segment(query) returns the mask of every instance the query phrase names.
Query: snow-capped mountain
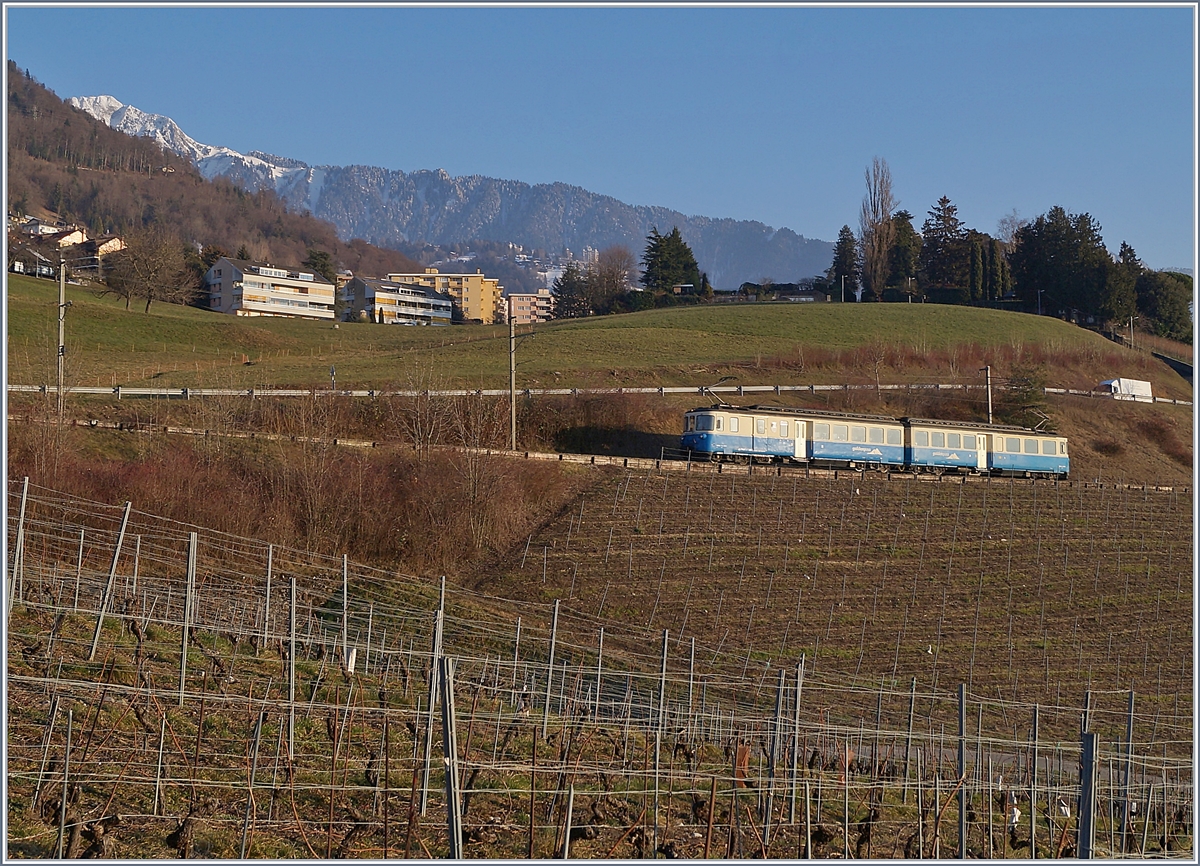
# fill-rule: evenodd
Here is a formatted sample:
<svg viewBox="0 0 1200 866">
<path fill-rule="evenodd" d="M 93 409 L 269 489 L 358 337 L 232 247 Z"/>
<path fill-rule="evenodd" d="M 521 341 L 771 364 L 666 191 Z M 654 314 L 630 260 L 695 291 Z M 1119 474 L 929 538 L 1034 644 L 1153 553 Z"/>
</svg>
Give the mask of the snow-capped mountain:
<svg viewBox="0 0 1200 866">
<path fill-rule="evenodd" d="M 224 177 L 248 189 L 273 189 L 293 211 L 306 211 L 333 224 L 343 239 L 360 238 L 383 248 L 416 241 L 453 245 L 479 240 L 505 241 L 554 252 L 620 244 L 639 251 L 653 226 L 665 230 L 677 226 L 715 287 L 729 288 L 770 275 L 780 282 L 821 274 L 832 260 L 833 244 L 753 221 L 689 216 L 663 207 L 635 206 L 564 183 L 530 184 L 481 176 L 452 177 L 443 170 L 406 172 L 370 166 L 312 166 L 297 160 L 252 150 L 249 154 L 194 141 L 170 117 L 147 113 L 107 95 L 71 98 L 67 101 L 114 128 L 132 135 L 153 137 L 163 148 L 190 159 L 205 178 Z"/>
<path fill-rule="evenodd" d="M 86 112 L 113 128 L 130 135 L 152 138 L 163 148 L 191 160 L 203 176 L 209 179 L 223 176 L 249 189 L 272 188 L 294 208 L 313 208 L 308 196 L 313 173 L 305 163 L 258 152 L 244 154 L 227 147 L 200 143 L 185 133 L 172 118 L 163 115 L 145 112 L 131 105 L 126 105 L 110 95 L 72 97 L 67 100 L 69 104 Z"/>
</svg>

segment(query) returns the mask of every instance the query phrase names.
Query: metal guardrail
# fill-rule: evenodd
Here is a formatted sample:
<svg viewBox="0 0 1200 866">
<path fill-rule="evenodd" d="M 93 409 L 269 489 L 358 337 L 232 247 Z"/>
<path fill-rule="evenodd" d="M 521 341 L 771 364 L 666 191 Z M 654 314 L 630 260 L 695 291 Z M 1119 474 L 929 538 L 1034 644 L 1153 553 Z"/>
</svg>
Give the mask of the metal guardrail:
<svg viewBox="0 0 1200 866">
<path fill-rule="evenodd" d="M 69 395 L 96 395 L 138 398 L 188 399 L 210 397 L 278 397 L 339 396 L 359 398 L 436 396 L 441 397 L 464 396 L 503 397 L 510 393 L 507 389 L 380 390 L 318 389 L 284 389 L 138 388 L 122 386 L 106 387 L 69 387 L 64 390 Z M 516 392 L 522 396 L 558 396 L 652 394 L 663 396 L 671 394 L 728 394 L 740 396 L 758 393 L 778 394 L 789 393 L 810 393 L 863 390 L 872 391 L 985 391 L 986 385 L 938 383 L 880 384 L 831 384 L 735 386 L 699 386 L 591 388 L 523 388 Z M 1042 391 L 1048 395 L 1078 396 L 1101 399 L 1113 399 L 1114 395 L 1106 392 L 1046 387 Z M 10 385 L 6 386 L 10 393 L 49 393 L 55 390 L 54 385 Z M 1135 401 L 1191 406 L 1194 402 L 1153 396 L 1148 400 Z"/>
</svg>

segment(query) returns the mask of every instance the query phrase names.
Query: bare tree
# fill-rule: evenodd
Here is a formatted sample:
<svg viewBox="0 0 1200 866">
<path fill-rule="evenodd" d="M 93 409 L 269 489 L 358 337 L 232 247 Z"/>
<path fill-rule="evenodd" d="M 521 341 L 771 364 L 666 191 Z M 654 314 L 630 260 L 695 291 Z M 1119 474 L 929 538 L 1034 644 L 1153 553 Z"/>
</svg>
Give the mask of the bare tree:
<svg viewBox="0 0 1200 866">
<path fill-rule="evenodd" d="M 891 218 L 899 203 L 893 196 L 890 170 L 885 159 L 875 157 L 871 166 L 865 170 L 867 192 L 863 200 L 860 213 L 860 249 L 862 253 L 865 289 L 877 296 L 882 295 L 889 271 L 889 256 L 895 233 Z"/>
<path fill-rule="evenodd" d="M 125 298 L 127 310 L 133 297 L 145 298 L 147 313 L 153 300 L 183 304 L 193 300 L 199 289 L 194 271 L 188 267 L 183 243 L 160 226 L 155 225 L 130 233 L 126 239 L 126 248 L 110 256 L 110 267 L 104 291 Z"/>
<path fill-rule="evenodd" d="M 1013 209 L 1010 213 L 1001 218 L 997 225 L 997 237 L 1001 242 L 1006 255 L 1012 252 L 1016 236 L 1020 229 L 1029 224 L 1029 220 L 1019 216 L 1017 210 Z"/>
<path fill-rule="evenodd" d="M 596 263 L 589 269 L 588 280 L 588 301 L 591 308 L 598 311 L 605 310 L 614 298 L 628 291 L 631 282 L 635 275 L 637 262 L 633 252 L 625 245 L 614 245 L 600 251 Z"/>
<path fill-rule="evenodd" d="M 448 437 L 455 415 L 455 407 L 451 398 L 437 395 L 433 392 L 447 389 L 449 384 L 444 376 L 431 363 L 417 363 L 407 370 L 403 390 L 417 393 L 413 396 L 388 398 L 388 406 L 393 421 L 416 452 L 419 459 L 423 459 L 432 445 L 443 444 Z"/>
</svg>

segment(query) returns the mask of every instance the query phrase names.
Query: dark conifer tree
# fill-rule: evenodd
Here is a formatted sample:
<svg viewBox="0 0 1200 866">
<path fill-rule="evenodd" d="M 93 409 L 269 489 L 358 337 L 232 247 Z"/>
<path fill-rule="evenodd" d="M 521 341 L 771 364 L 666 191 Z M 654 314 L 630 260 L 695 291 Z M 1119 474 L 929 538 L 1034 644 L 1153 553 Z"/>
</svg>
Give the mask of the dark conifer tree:
<svg viewBox="0 0 1200 866">
<path fill-rule="evenodd" d="M 930 288 L 962 288 L 968 286 L 970 262 L 968 248 L 964 243 L 967 232 L 957 214 L 957 207 L 944 195 L 929 212 L 921 230 L 922 246 L 920 261 L 924 285 Z"/>
<path fill-rule="evenodd" d="M 912 223 L 913 215 L 905 210 L 899 210 L 892 217 L 894 229 L 894 241 L 889 255 L 890 267 L 888 285 L 910 294 L 916 291 L 915 281 L 917 277 L 921 247 L 921 238 Z"/>
<path fill-rule="evenodd" d="M 678 228 L 674 227 L 668 235 L 661 235 L 655 226 L 647 238 L 647 245 L 642 258 L 643 272 L 639 281 L 648 289 L 656 293 L 672 293 L 674 285 L 691 285 L 691 290 L 684 290 L 690 294 L 699 294 L 703 289 L 703 283 L 698 265 L 690 248 L 682 238 Z"/>
<path fill-rule="evenodd" d="M 590 291 L 587 274 L 574 262 L 569 262 L 559 277 L 554 281 L 553 288 L 555 296 L 555 318 L 563 319 L 589 316 L 591 312 L 588 296 Z"/>
<path fill-rule="evenodd" d="M 834 259 L 825 274 L 834 297 L 840 301 L 844 300 L 843 291 L 853 294 L 858 289 L 860 268 L 857 243 L 854 233 L 848 225 L 844 225 L 839 232 L 834 251 Z"/>
</svg>

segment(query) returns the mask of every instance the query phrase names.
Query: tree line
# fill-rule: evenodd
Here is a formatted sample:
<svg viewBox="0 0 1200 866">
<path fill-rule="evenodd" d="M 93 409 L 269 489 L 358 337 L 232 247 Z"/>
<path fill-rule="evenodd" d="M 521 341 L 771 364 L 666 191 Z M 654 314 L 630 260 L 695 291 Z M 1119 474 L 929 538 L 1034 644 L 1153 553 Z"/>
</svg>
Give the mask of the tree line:
<svg viewBox="0 0 1200 866">
<path fill-rule="evenodd" d="M 712 300 L 713 290 L 706 273 L 701 271 L 689 246 L 682 238 L 677 226 L 664 236 L 655 225 L 647 239 L 647 245 L 641 259 L 640 290 L 630 285 L 636 262 L 632 251 L 620 244 L 599 252 L 597 261 L 587 264 L 569 263 L 553 286 L 556 297 L 556 318 L 570 318 L 634 311 L 659 307 L 694 304 Z"/>
<path fill-rule="evenodd" d="M 831 264 L 824 276 L 814 281 L 815 287 L 841 300 L 845 291 L 860 301 L 927 300 L 944 303 L 996 306 L 1005 304 L 1093 324 L 1121 325 L 1136 316 L 1149 331 L 1188 343 L 1192 342 L 1191 301 L 1193 282 L 1191 275 L 1148 269 L 1125 241 L 1115 257 L 1105 246 L 1099 223 L 1088 213 L 1071 214 L 1059 205 L 1033 220 L 1021 219 L 1015 211 L 999 221 L 996 237 L 965 226 L 950 199 L 943 195 L 932 207 L 918 232 L 912 213 L 897 206 L 886 161 L 877 157 L 865 173 L 867 191 L 861 207 L 858 233 L 845 224 L 839 232 Z"/>
</svg>

